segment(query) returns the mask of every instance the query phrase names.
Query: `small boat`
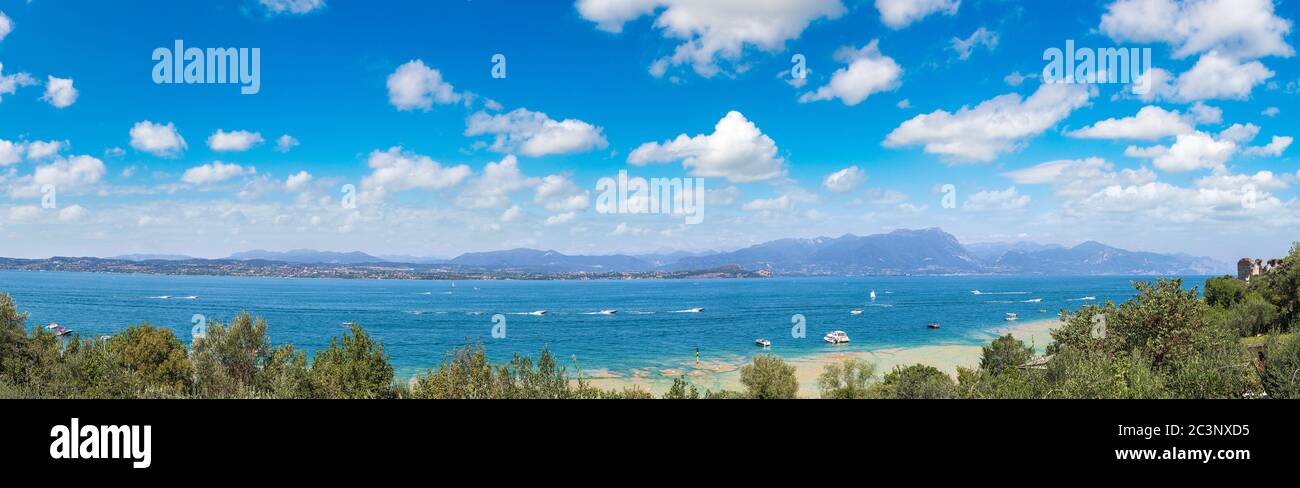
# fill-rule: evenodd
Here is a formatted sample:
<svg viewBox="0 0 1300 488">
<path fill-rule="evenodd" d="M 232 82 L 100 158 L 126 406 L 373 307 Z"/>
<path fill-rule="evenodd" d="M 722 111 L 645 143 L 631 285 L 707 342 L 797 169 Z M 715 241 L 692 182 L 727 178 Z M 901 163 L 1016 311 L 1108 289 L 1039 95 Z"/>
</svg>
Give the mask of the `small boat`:
<svg viewBox="0 0 1300 488">
<path fill-rule="evenodd" d="M 760 338 L 755 340 L 755 344 L 759 346 L 764 348 L 768 348 L 771 347 L 771 341 L 768 340 L 763 338 Z"/>
<path fill-rule="evenodd" d="M 1035 298 L 1033 299 L 1025 300 L 1025 303 L 1038 303 L 1042 302 L 1042 298 Z"/>
<path fill-rule="evenodd" d="M 970 293 L 973 295 L 982 295 L 983 293 L 982 291 L 978 290 L 972 290 Z"/>
<path fill-rule="evenodd" d="M 70 334 L 72 330 L 62 326 L 57 326 L 54 333 L 55 337 L 61 337 Z"/>
<path fill-rule="evenodd" d="M 1040 313 L 1048 313 L 1048 310 L 1044 309 L 1040 309 L 1039 312 Z"/>
<path fill-rule="evenodd" d="M 1017 313 L 1011 312 L 1013 313 L 1006 313 L 1005 321 L 1015 321 L 1019 318 Z"/>
<path fill-rule="evenodd" d="M 614 315 L 618 313 L 618 311 L 616 310 L 611 309 L 607 310 L 603 310 L 599 312 L 598 313 L 598 314 L 605 315 Z"/>
<path fill-rule="evenodd" d="M 700 313 L 704 312 L 705 309 L 701 307 L 702 308 L 694 308 L 683 310 L 680 312 L 687 313 Z"/>
<path fill-rule="evenodd" d="M 831 344 L 838 344 L 849 343 L 850 339 L 848 335 L 843 331 L 834 331 L 827 334 L 824 338 L 825 341 Z"/>
<path fill-rule="evenodd" d="M 538 316 L 543 316 L 547 314 L 547 311 L 543 310 L 539 310 L 537 311 L 530 312 L 527 314 L 531 315 Z"/>
<path fill-rule="evenodd" d="M 344 327 L 353 327 L 355 324 L 355 322 L 349 321 L 345 322 L 341 322 L 343 323 L 341 325 Z"/>
<path fill-rule="evenodd" d="M 930 329 L 940 329 L 941 327 L 942 326 L 938 323 L 936 322 L 932 322 L 926 325 Z"/>
<path fill-rule="evenodd" d="M 877 297 L 875 290 L 872 290 L 870 293 L 870 300 L 875 301 Z"/>
<path fill-rule="evenodd" d="M 865 312 L 862 311 L 864 310 L 856 309 L 849 312 L 853 315 L 861 315 Z"/>
</svg>

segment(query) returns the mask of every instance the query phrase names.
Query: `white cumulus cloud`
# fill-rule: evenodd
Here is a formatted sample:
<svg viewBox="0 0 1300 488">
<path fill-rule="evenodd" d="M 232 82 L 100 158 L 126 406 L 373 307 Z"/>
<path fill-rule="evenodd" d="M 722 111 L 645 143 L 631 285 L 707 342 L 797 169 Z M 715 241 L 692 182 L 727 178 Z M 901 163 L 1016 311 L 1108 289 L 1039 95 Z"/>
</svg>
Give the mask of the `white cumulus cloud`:
<svg viewBox="0 0 1300 488">
<path fill-rule="evenodd" d="M 214 151 L 223 152 L 239 152 L 246 151 L 255 146 L 263 143 L 264 139 L 260 133 L 243 130 L 238 130 L 230 132 L 226 132 L 219 128 L 216 132 L 207 139 L 208 146 Z"/>
<path fill-rule="evenodd" d="M 1090 89 L 1082 85 L 1043 84 L 1028 99 L 1016 94 L 1005 94 L 983 102 L 974 107 L 963 107 L 954 114 L 943 110 L 917 116 L 903 123 L 889 134 L 883 143 L 885 147 L 895 148 L 922 144 L 926 153 L 935 154 L 957 161 L 989 162 L 1001 154 L 1015 150 L 1018 145 L 1054 126 L 1077 109 L 1086 105 L 1091 95 Z"/>
<path fill-rule="evenodd" d="M 896 89 L 900 84 L 900 80 L 903 70 L 893 59 L 880 53 L 877 40 L 873 40 L 867 45 L 859 49 L 847 46 L 839 49 L 835 54 L 835 59 L 849 65 L 834 72 L 830 82 L 813 92 L 803 94 L 800 98 L 800 102 L 820 101 L 838 98 L 846 105 L 851 106 L 859 104 L 872 94 Z"/>
<path fill-rule="evenodd" d="M 854 191 L 857 187 L 867 179 L 866 173 L 857 166 L 851 166 L 827 175 L 823 180 L 823 187 L 831 191 L 839 193 L 846 193 Z"/>
<path fill-rule="evenodd" d="M 648 164 L 681 161 L 684 167 L 691 171 L 692 176 L 705 177 L 721 177 L 735 183 L 745 183 L 774 179 L 785 174 L 784 159 L 778 156 L 778 148 L 774 141 L 738 111 L 731 111 L 716 124 L 712 134 L 700 134 L 693 137 L 682 134 L 672 140 L 661 143 L 649 142 L 641 145 L 628 156 L 628 163 L 639 166 Z"/>
<path fill-rule="evenodd" d="M 422 60 L 412 60 L 402 65 L 387 77 L 387 86 L 390 103 L 400 111 L 414 110 L 418 109 L 428 111 L 434 104 L 445 105 L 460 102 L 464 96 L 456 92 L 451 84 L 444 81 L 440 72 L 425 65 Z"/>
<path fill-rule="evenodd" d="M 61 109 L 70 106 L 76 102 L 78 96 L 78 92 L 74 87 L 72 78 L 63 79 L 52 76 L 48 76 L 45 92 L 41 99 L 47 101 L 50 105 Z"/>
<path fill-rule="evenodd" d="M 941 13 L 947 15 L 955 15 L 960 7 L 961 0 L 876 0 L 875 5 L 880 14 L 883 23 L 893 29 L 900 29 L 907 26 L 916 21 L 935 13 Z"/>
<path fill-rule="evenodd" d="M 237 164 L 214 161 L 214 162 L 190 168 L 183 173 L 181 180 L 194 185 L 203 185 L 223 181 L 248 174 L 255 174 L 257 169 L 250 167 L 246 168 Z"/>
<path fill-rule="evenodd" d="M 492 135 L 496 137 L 490 147 L 493 151 L 506 153 L 515 152 L 532 157 L 556 154 L 576 153 L 605 148 L 608 144 L 601 128 L 577 119 L 553 120 L 546 114 L 521 108 L 504 114 L 489 114 L 481 111 L 471 115 L 467 121 L 466 136 Z"/>
<path fill-rule="evenodd" d="M 1168 111 L 1157 106 L 1145 106 L 1134 116 L 1117 119 L 1113 118 L 1101 121 L 1090 126 L 1067 133 L 1071 137 L 1089 139 L 1128 139 L 1151 140 L 1192 132 L 1194 128 L 1184 115 L 1176 111 Z"/>
<path fill-rule="evenodd" d="M 1252 59 L 1268 56 L 1290 57 L 1295 52 L 1285 39 L 1291 29 L 1291 22 L 1274 14 L 1274 0 L 1118 0 L 1108 5 L 1102 17 L 1100 31 L 1120 42 L 1165 42 L 1174 48 L 1174 56 L 1179 58 L 1214 51 L 1236 58 Z"/>
<path fill-rule="evenodd" d="M 173 123 L 169 122 L 165 125 L 158 124 L 145 120 L 134 125 L 130 131 L 131 145 L 135 149 L 161 157 L 175 157 L 188 147 L 185 140 L 178 132 Z"/>
<path fill-rule="evenodd" d="M 663 76 L 669 66 L 690 65 L 697 74 L 706 77 L 714 76 L 720 71 L 719 62 L 735 66 L 743 65 L 742 56 L 749 47 L 771 52 L 782 51 L 786 42 L 798 38 L 811 23 L 819 19 L 837 19 L 847 11 L 841 0 L 747 0 L 743 1 L 695 0 L 578 0 L 575 7 L 583 18 L 596 23 L 599 28 L 608 32 L 619 33 L 627 22 L 648 15 L 655 17 L 654 26 L 662 31 L 663 37 L 680 42 L 669 56 L 656 60 L 651 69 L 652 75 Z"/>
</svg>

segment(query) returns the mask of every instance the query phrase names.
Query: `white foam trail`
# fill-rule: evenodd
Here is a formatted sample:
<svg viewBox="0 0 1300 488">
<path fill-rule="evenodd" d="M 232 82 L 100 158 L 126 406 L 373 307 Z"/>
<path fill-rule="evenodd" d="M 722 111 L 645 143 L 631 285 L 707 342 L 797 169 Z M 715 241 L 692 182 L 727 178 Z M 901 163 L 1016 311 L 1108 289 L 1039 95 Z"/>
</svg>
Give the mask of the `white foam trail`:
<svg viewBox="0 0 1300 488">
<path fill-rule="evenodd" d="M 1088 296 L 1079 298 L 1071 299 L 1066 300 L 1068 301 L 1095 301 L 1097 298 L 1094 296 Z"/>
<path fill-rule="evenodd" d="M 1019 295 L 1030 294 L 1033 292 L 1025 291 L 996 292 L 983 292 L 979 290 L 974 290 L 970 293 L 973 295 Z"/>
<path fill-rule="evenodd" d="M 1042 298 L 1037 298 L 1033 299 L 1025 300 L 1021 303 L 1040 303 L 1042 300 Z"/>
</svg>

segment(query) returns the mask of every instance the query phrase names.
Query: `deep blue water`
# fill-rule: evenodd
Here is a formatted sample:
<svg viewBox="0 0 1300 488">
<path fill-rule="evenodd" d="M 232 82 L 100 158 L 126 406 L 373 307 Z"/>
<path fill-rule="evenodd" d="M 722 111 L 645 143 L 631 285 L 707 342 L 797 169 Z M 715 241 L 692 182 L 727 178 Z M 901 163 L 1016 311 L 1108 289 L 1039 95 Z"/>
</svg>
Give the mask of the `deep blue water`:
<svg viewBox="0 0 1300 488">
<path fill-rule="evenodd" d="M 342 321 L 356 321 L 382 340 L 400 376 L 433 366 L 447 351 L 477 337 L 483 339 L 491 356 L 499 360 L 517 352 L 535 356 L 545 344 L 562 358 L 577 357 L 584 369 L 626 370 L 644 367 L 679 367 L 693 360 L 697 346 L 705 359 L 739 362 L 760 351 L 752 341 L 761 336 L 773 341 L 772 352 L 793 356 L 828 350 L 821 338 L 828 331 L 845 330 L 853 339 L 850 350 L 946 343 L 983 343 L 992 330 L 1005 327 L 1004 313 L 1019 312 L 1022 322 L 1051 318 L 1062 308 L 1074 309 L 1089 302 L 1080 298 L 1122 301 L 1132 296 L 1132 280 L 1154 280 L 1150 277 L 933 277 L 789 278 L 740 280 L 552 281 L 391 281 L 168 276 L 0 271 L 0 291 L 12 294 L 22 311 L 30 312 L 29 326 L 56 322 L 89 337 L 105 335 L 141 321 L 168 327 L 189 343 L 194 313 L 225 323 L 243 309 L 266 318 L 271 342 L 315 351 L 343 332 Z M 791 319 L 797 313 L 806 317 L 807 339 L 791 339 Z M 506 339 L 492 339 L 493 314 L 506 316 Z M 1184 286 L 1203 286 L 1205 277 L 1187 277 Z M 589 315 L 604 309 L 618 309 L 618 315 Z M 926 329 L 928 322 L 941 322 L 942 330 Z M 547 316 L 524 315 L 533 310 L 548 310 Z M 674 312 L 703 306 L 704 313 Z M 878 293 L 874 303 L 867 298 L 873 289 Z M 850 315 L 852 309 L 863 309 L 863 315 Z"/>
</svg>

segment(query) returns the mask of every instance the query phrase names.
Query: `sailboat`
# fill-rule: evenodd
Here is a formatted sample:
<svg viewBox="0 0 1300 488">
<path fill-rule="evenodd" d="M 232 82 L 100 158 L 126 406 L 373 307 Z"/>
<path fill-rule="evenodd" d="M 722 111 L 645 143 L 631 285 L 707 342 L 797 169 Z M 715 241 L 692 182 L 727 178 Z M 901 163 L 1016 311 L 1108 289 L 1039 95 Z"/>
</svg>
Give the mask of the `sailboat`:
<svg viewBox="0 0 1300 488">
<path fill-rule="evenodd" d="M 870 300 L 875 301 L 877 297 L 875 290 L 872 290 L 870 293 Z"/>
</svg>

